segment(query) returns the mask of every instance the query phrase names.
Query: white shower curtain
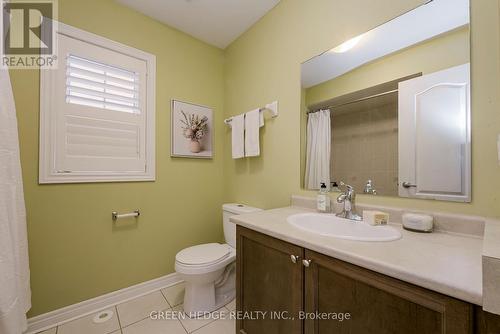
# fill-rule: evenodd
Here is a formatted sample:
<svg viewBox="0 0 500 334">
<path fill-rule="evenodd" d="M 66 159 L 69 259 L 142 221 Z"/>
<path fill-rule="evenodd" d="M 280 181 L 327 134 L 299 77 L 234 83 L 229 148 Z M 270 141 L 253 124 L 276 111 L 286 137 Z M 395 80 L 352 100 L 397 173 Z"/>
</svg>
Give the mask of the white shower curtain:
<svg viewBox="0 0 500 334">
<path fill-rule="evenodd" d="M 305 185 L 306 189 L 319 189 L 321 183 L 325 183 L 329 189 L 330 183 L 330 165 L 331 143 L 331 129 L 330 110 L 320 110 L 320 111 L 308 114 L 307 131 L 307 151 L 306 162 Z"/>
<path fill-rule="evenodd" d="M 16 113 L 9 74 L 7 70 L 0 69 L 0 334 L 21 334 L 27 327 L 26 313 L 31 307 L 31 294 L 30 290 L 26 217 L 21 171 Z"/>
</svg>

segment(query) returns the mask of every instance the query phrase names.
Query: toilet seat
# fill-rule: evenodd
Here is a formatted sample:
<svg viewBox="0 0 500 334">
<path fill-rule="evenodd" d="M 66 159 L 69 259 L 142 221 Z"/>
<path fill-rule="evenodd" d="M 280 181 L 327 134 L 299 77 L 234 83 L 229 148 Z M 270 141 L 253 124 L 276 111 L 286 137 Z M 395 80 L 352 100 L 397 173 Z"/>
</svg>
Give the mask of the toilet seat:
<svg viewBox="0 0 500 334">
<path fill-rule="evenodd" d="M 230 251 L 226 245 L 222 245 L 217 243 L 208 243 L 194 246 L 181 250 L 176 256 L 176 261 L 185 265 L 206 265 L 213 264 L 222 260 L 229 256 Z"/>
<path fill-rule="evenodd" d="M 175 266 L 177 271 L 187 274 L 202 274 L 214 271 L 224 267 L 229 263 L 234 261 L 236 256 L 236 251 L 230 246 L 226 244 L 211 243 L 207 244 L 198 245 L 181 250 L 176 256 Z"/>
</svg>

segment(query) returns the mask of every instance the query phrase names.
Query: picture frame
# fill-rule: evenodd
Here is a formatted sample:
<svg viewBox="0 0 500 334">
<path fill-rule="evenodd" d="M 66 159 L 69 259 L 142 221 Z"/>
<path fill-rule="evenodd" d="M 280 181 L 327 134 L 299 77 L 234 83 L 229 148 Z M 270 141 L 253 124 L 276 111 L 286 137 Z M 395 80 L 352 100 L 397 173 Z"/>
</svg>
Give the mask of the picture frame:
<svg viewBox="0 0 500 334">
<path fill-rule="evenodd" d="M 171 157 L 191 158 L 212 159 L 213 155 L 214 136 L 213 109 L 209 107 L 173 99 L 171 102 Z"/>
</svg>

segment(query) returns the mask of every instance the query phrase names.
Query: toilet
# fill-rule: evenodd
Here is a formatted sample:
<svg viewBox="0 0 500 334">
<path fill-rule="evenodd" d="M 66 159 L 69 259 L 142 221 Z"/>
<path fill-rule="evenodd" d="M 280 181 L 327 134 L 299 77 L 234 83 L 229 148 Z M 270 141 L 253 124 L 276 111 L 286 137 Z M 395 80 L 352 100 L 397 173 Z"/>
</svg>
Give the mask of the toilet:
<svg viewBox="0 0 500 334">
<path fill-rule="evenodd" d="M 228 303 L 235 298 L 235 284 L 236 236 L 236 225 L 229 221 L 230 216 L 261 211 L 260 209 L 235 203 L 223 204 L 223 227 L 225 240 L 226 244 L 212 243 L 203 244 L 185 248 L 176 254 L 175 265 L 175 269 L 177 273 L 185 282 L 184 311 L 188 314 L 213 311 Z"/>
</svg>

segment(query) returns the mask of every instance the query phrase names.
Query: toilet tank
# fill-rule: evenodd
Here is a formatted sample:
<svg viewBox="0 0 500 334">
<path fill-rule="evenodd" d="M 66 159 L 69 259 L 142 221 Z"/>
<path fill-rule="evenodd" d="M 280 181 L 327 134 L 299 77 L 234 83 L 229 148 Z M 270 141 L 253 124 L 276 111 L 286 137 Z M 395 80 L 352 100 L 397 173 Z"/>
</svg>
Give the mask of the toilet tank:
<svg viewBox="0 0 500 334">
<path fill-rule="evenodd" d="M 223 223 L 224 235 L 226 243 L 230 245 L 231 247 L 236 248 L 236 224 L 232 223 L 229 219 L 231 216 L 261 211 L 263 210 L 258 208 L 248 206 L 241 204 L 235 203 L 223 204 Z"/>
</svg>

